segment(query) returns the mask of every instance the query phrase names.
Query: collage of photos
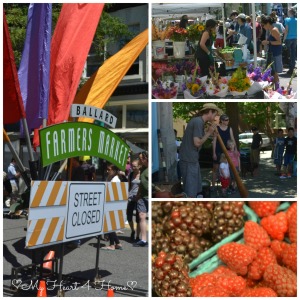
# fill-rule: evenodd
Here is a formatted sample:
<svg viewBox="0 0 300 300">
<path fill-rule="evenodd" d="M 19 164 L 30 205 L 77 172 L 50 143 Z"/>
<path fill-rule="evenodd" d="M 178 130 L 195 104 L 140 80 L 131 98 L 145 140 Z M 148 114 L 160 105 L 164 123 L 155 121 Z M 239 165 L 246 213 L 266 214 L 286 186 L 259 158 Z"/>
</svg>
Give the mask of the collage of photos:
<svg viewBox="0 0 300 300">
<path fill-rule="evenodd" d="M 151 0 L 139 3 L 2 3 L 3 17 L 3 230 L 3 297 L 139 297 L 143 298 L 176 297 L 297 297 L 297 87 L 297 3 L 220 3 L 216 2 L 160 3 Z"/>
</svg>

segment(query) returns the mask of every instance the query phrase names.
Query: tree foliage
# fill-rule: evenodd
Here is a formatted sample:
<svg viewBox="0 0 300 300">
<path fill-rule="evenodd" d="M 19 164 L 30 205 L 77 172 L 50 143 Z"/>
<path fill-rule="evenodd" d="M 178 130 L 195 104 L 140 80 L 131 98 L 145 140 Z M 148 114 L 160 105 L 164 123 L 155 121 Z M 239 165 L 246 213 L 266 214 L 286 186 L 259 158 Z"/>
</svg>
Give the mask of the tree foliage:
<svg viewBox="0 0 300 300">
<path fill-rule="evenodd" d="M 127 25 L 119 18 L 111 16 L 107 11 L 115 4 L 105 4 L 104 10 L 103 10 L 100 21 L 96 30 L 93 45 L 95 50 L 99 57 L 103 57 L 107 45 L 118 41 L 122 38 L 129 40 L 134 36 L 129 30 Z M 27 17 L 29 4 L 15 3 L 4 3 L 4 8 L 8 25 L 17 67 L 19 66 L 24 45 L 26 34 Z M 56 4 L 52 3 L 52 33 L 53 33 L 63 4 Z M 110 55 L 106 55 L 106 57 Z"/>
<path fill-rule="evenodd" d="M 230 119 L 235 123 L 238 121 L 239 128 L 234 128 L 238 131 L 240 127 L 241 128 L 247 128 L 248 130 L 253 126 L 258 127 L 260 131 L 265 132 L 269 135 L 271 135 L 272 129 L 271 123 L 275 115 L 276 111 L 281 111 L 279 107 L 279 103 L 275 102 L 219 102 L 215 104 L 229 115 Z M 200 109 L 202 108 L 204 103 L 196 102 L 181 102 L 177 103 L 173 103 L 173 115 L 174 119 L 180 118 L 187 122 L 193 117 L 199 114 Z M 239 115 L 234 115 L 233 111 L 234 112 L 238 112 Z"/>
</svg>

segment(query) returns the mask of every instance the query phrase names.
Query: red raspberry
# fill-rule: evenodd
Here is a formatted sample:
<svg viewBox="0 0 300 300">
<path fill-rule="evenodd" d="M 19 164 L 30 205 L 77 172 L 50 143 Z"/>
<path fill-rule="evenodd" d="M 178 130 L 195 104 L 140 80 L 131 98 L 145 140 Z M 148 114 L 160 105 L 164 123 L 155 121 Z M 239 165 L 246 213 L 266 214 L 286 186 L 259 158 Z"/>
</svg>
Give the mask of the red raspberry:
<svg viewBox="0 0 300 300">
<path fill-rule="evenodd" d="M 245 290 L 246 286 L 246 280 L 240 276 L 234 275 L 236 276 L 234 276 L 221 275 L 217 277 L 216 282 L 216 286 L 219 287 L 220 287 L 228 292 L 230 297 L 239 296 L 240 296 L 243 291 Z"/>
<path fill-rule="evenodd" d="M 288 229 L 286 214 L 285 212 L 281 212 L 274 215 L 262 218 L 261 223 L 262 226 L 268 233 L 273 239 L 283 240 L 284 236 Z"/>
<path fill-rule="evenodd" d="M 297 212 L 297 202 L 293 202 L 289 208 L 287 209 L 286 213 L 288 221 L 289 222 L 290 217 L 293 212 Z"/>
<path fill-rule="evenodd" d="M 228 292 L 225 290 L 219 287 L 215 286 L 206 286 L 201 288 L 200 288 L 196 291 L 193 294 L 194 297 L 228 297 L 230 296 Z"/>
<path fill-rule="evenodd" d="M 276 264 L 272 264 L 267 267 L 264 274 L 264 280 L 266 284 L 276 292 L 278 296 L 283 297 L 295 297 L 297 293 L 297 277 L 295 273 L 288 269 L 284 267 L 282 267 Z"/>
<path fill-rule="evenodd" d="M 248 289 L 244 290 L 242 294 L 241 293 L 241 297 L 277 297 L 277 296 L 276 292 L 272 289 L 267 287 L 257 287 L 259 288 Z"/>
<path fill-rule="evenodd" d="M 193 293 L 200 288 L 207 286 L 215 286 L 216 276 L 210 273 L 204 273 L 200 275 L 199 275 L 194 278 L 190 278 L 190 285 L 193 291 L 192 291 Z"/>
<path fill-rule="evenodd" d="M 232 270 L 225 266 L 221 265 L 222 266 L 218 266 L 211 274 L 218 276 L 220 275 L 235 276 L 237 275 L 236 272 L 232 271 Z"/>
<path fill-rule="evenodd" d="M 295 273 L 297 273 L 297 245 L 298 244 L 294 243 L 290 245 L 288 244 L 286 245 L 285 250 L 283 253 L 282 257 L 282 261 L 284 265 Z"/>
<path fill-rule="evenodd" d="M 244 231 L 244 236 L 245 244 L 252 247 L 257 250 L 261 249 L 260 248 L 269 246 L 271 242 L 269 237 L 268 234 L 265 229 L 255 222 L 251 221 L 247 221 L 245 222 Z"/>
<path fill-rule="evenodd" d="M 258 280 L 262 278 L 265 270 L 266 269 L 268 265 L 277 263 L 276 256 L 272 250 L 273 249 L 267 248 L 269 247 L 265 247 L 258 250 L 257 256 L 249 266 L 248 270 L 248 274 L 249 278 L 256 280 Z"/>
<path fill-rule="evenodd" d="M 270 215 L 274 215 L 276 212 L 276 210 L 280 203 L 279 201 L 249 201 L 248 203 L 250 207 L 254 210 L 257 215 L 262 218 Z"/>
<path fill-rule="evenodd" d="M 233 242 L 232 242 L 221 246 L 217 251 L 217 253 L 219 257 L 227 266 L 238 274 L 242 275 L 246 274 L 248 270 L 248 266 L 253 260 L 256 256 L 256 250 L 251 247 L 246 245 L 240 244 Z"/>
<path fill-rule="evenodd" d="M 281 264 L 282 260 L 282 256 L 285 248 L 287 244 L 287 243 L 283 242 L 285 241 L 274 240 L 271 242 L 270 248 L 272 249 L 275 254 L 277 259 L 277 263 L 280 264 Z"/>
<path fill-rule="evenodd" d="M 289 225 L 288 232 L 289 238 L 292 243 L 297 243 L 297 211 L 292 211 L 292 212 L 289 217 L 288 221 Z"/>
</svg>

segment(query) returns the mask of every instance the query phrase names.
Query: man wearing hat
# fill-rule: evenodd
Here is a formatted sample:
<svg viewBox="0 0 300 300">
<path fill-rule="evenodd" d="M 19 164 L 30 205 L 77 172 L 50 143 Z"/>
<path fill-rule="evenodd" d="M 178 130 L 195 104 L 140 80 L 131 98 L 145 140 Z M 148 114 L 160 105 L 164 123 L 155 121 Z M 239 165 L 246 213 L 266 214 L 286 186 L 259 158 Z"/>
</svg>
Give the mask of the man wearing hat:
<svg viewBox="0 0 300 300">
<path fill-rule="evenodd" d="M 260 149 L 263 143 L 262 136 L 260 135 L 257 127 L 253 126 L 251 130 L 252 130 L 253 134 L 251 147 L 250 158 L 252 168 L 254 169 L 258 168 L 260 157 Z"/>
<path fill-rule="evenodd" d="M 231 30 L 233 32 L 238 32 L 239 28 L 239 23 L 238 25 L 236 17 L 238 16 L 238 12 L 235 10 L 233 10 L 230 15 L 231 22 L 230 25 L 228 32 L 229 34 L 227 38 L 227 42 L 229 46 L 232 46 L 233 43 L 237 43 L 238 39 L 237 34 L 230 34 Z"/>
<path fill-rule="evenodd" d="M 251 27 L 247 24 L 246 20 L 246 16 L 244 13 L 240 13 L 236 18 L 239 25 L 239 27 L 238 31 L 229 31 L 230 36 L 231 35 L 234 34 L 238 34 L 238 35 L 242 34 L 243 35 L 247 38 L 246 42 L 248 50 L 250 47 L 252 39 L 252 31 Z"/>
<path fill-rule="evenodd" d="M 215 132 L 216 128 L 216 124 L 209 124 L 205 132 L 205 122 L 214 122 L 216 115 L 223 113 L 215 104 L 211 103 L 206 103 L 200 111 L 200 116 L 195 117 L 191 119 L 186 128 L 180 148 L 179 154 L 180 156 L 180 169 L 183 181 L 183 189 L 187 196 L 187 197 L 196 198 L 202 191 L 202 180 L 200 171 L 199 158 L 199 152 L 202 146 L 207 139 Z"/>
</svg>

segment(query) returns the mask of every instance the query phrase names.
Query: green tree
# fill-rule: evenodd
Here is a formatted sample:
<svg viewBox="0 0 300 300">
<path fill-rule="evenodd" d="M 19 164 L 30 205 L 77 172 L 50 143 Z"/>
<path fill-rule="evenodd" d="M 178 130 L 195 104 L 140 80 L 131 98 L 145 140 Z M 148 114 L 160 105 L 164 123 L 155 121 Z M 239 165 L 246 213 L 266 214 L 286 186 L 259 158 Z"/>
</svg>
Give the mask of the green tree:
<svg viewBox="0 0 300 300">
<path fill-rule="evenodd" d="M 108 45 L 120 40 L 122 38 L 128 41 L 134 36 L 129 30 L 127 25 L 119 18 L 113 17 L 109 14 L 109 10 L 113 8 L 114 4 L 105 4 L 98 27 L 97 26 L 93 44 L 95 51 L 101 60 L 111 55 L 109 53 L 105 53 Z M 17 67 L 19 66 L 24 45 L 26 33 L 27 17 L 29 4 L 13 3 L 3 3 L 11 38 Z M 56 4 L 52 3 L 52 33 L 53 33 L 63 4 Z"/>
<path fill-rule="evenodd" d="M 279 103 L 275 102 L 218 102 L 217 105 L 220 108 L 230 117 L 230 124 L 233 129 L 234 134 L 236 138 L 238 133 L 242 130 L 250 130 L 252 126 L 256 126 L 261 132 L 265 132 L 268 136 L 272 137 L 272 120 L 276 112 L 277 111 L 281 111 L 279 107 Z M 187 122 L 193 117 L 199 115 L 199 111 L 203 106 L 203 104 L 198 102 L 188 102 L 182 103 L 173 103 L 173 115 L 174 119 L 180 118 Z"/>
</svg>

